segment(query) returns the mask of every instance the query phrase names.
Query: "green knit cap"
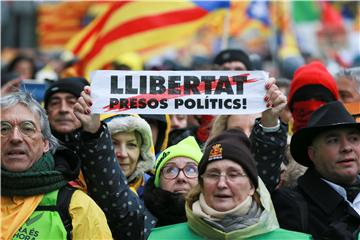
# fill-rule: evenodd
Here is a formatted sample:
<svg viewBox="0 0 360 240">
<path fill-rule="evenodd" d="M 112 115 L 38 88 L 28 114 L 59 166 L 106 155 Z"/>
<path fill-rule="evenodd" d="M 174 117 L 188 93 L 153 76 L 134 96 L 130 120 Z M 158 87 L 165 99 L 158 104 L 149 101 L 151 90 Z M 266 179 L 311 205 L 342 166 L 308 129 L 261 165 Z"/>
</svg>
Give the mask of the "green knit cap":
<svg viewBox="0 0 360 240">
<path fill-rule="evenodd" d="M 155 168 L 155 187 L 159 187 L 160 183 L 160 173 L 163 167 L 167 162 L 176 157 L 187 157 L 193 160 L 198 164 L 200 162 L 202 155 L 201 149 L 200 148 L 194 137 L 190 136 L 181 141 L 175 145 L 171 146 L 163 151 L 158 157 L 156 161 Z"/>
</svg>

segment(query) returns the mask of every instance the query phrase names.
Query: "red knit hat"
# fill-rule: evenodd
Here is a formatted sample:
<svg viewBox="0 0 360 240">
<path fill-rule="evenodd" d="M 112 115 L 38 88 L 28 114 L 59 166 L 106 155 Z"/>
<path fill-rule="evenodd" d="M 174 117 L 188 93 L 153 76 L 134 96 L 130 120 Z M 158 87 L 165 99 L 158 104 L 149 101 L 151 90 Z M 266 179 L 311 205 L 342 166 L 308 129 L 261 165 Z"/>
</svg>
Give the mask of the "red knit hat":
<svg viewBox="0 0 360 240">
<path fill-rule="evenodd" d="M 293 97 L 297 90 L 307 85 L 320 85 L 324 87 L 330 91 L 336 100 L 340 98 L 337 86 L 335 81 L 331 74 L 327 70 L 325 66 L 319 61 L 314 61 L 309 64 L 305 65 L 301 67 L 294 73 L 294 77 L 291 82 L 290 87 L 288 98 L 288 103 L 289 109 L 292 109 L 293 101 Z"/>
</svg>

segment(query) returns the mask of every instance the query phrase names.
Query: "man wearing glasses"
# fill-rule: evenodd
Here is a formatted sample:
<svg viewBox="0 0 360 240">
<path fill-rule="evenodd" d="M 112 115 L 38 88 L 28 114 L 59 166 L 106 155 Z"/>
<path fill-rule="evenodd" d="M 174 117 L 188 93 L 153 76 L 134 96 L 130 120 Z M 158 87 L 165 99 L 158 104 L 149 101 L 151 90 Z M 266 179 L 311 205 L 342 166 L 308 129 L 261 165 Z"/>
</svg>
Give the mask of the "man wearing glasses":
<svg viewBox="0 0 360 240">
<path fill-rule="evenodd" d="M 57 140 L 51 133 L 49 123 L 45 112 L 37 101 L 27 93 L 16 92 L 0 98 L 1 112 L 1 215 L 1 239 L 88 239 L 92 238 L 101 239 L 110 239 L 112 236 L 104 214 L 97 204 L 86 194 L 79 190 L 75 190 L 71 196 L 69 204 L 65 205 L 60 199 L 67 194 L 64 190 L 68 181 L 74 180 L 78 176 L 80 164 L 80 160 L 69 150 L 59 147 Z M 67 164 L 61 165 L 57 164 L 60 158 Z M 61 207 L 67 210 L 61 211 Z M 67 220 L 71 220 L 70 225 Z"/>
</svg>

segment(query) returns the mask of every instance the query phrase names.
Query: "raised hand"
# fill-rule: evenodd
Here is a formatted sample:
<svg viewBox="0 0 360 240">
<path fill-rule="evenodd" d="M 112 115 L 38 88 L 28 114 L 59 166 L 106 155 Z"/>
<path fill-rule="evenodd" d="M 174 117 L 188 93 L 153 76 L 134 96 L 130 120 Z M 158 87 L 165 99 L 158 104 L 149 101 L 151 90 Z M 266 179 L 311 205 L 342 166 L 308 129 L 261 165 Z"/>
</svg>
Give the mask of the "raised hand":
<svg viewBox="0 0 360 240">
<path fill-rule="evenodd" d="M 21 82 L 24 78 L 23 77 L 20 77 L 13 79 L 6 83 L 1 87 L 1 96 L 3 96 L 7 95 L 11 93 L 19 90 Z"/>
<path fill-rule="evenodd" d="M 101 124 L 100 121 L 100 115 L 98 114 L 92 114 L 91 111 L 92 102 L 90 94 L 91 94 L 91 90 L 90 86 L 85 86 L 83 92 L 82 90 L 81 95 L 78 99 L 78 101 L 74 106 L 74 113 L 81 123 L 84 131 L 92 133 L 96 133 L 99 129 Z"/>
<path fill-rule="evenodd" d="M 262 113 L 261 124 L 265 127 L 272 127 L 277 125 L 280 114 L 286 107 L 287 105 L 287 99 L 286 97 L 278 87 L 275 83 L 275 78 L 270 78 L 266 84 L 265 87 L 267 91 L 265 96 L 264 99 L 267 105 L 268 109 L 263 112 Z"/>
</svg>

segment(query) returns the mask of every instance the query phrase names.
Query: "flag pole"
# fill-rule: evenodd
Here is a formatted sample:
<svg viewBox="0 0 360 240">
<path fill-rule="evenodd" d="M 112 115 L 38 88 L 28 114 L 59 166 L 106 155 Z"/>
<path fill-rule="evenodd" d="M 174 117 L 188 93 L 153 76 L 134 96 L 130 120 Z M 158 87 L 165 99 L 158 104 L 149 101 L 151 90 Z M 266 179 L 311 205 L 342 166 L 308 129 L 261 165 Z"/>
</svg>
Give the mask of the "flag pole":
<svg viewBox="0 0 360 240">
<path fill-rule="evenodd" d="M 229 32 L 230 22 L 230 8 L 225 10 L 227 11 L 226 12 L 224 18 L 223 31 L 221 43 L 221 50 L 227 49 L 228 47 Z"/>
</svg>

